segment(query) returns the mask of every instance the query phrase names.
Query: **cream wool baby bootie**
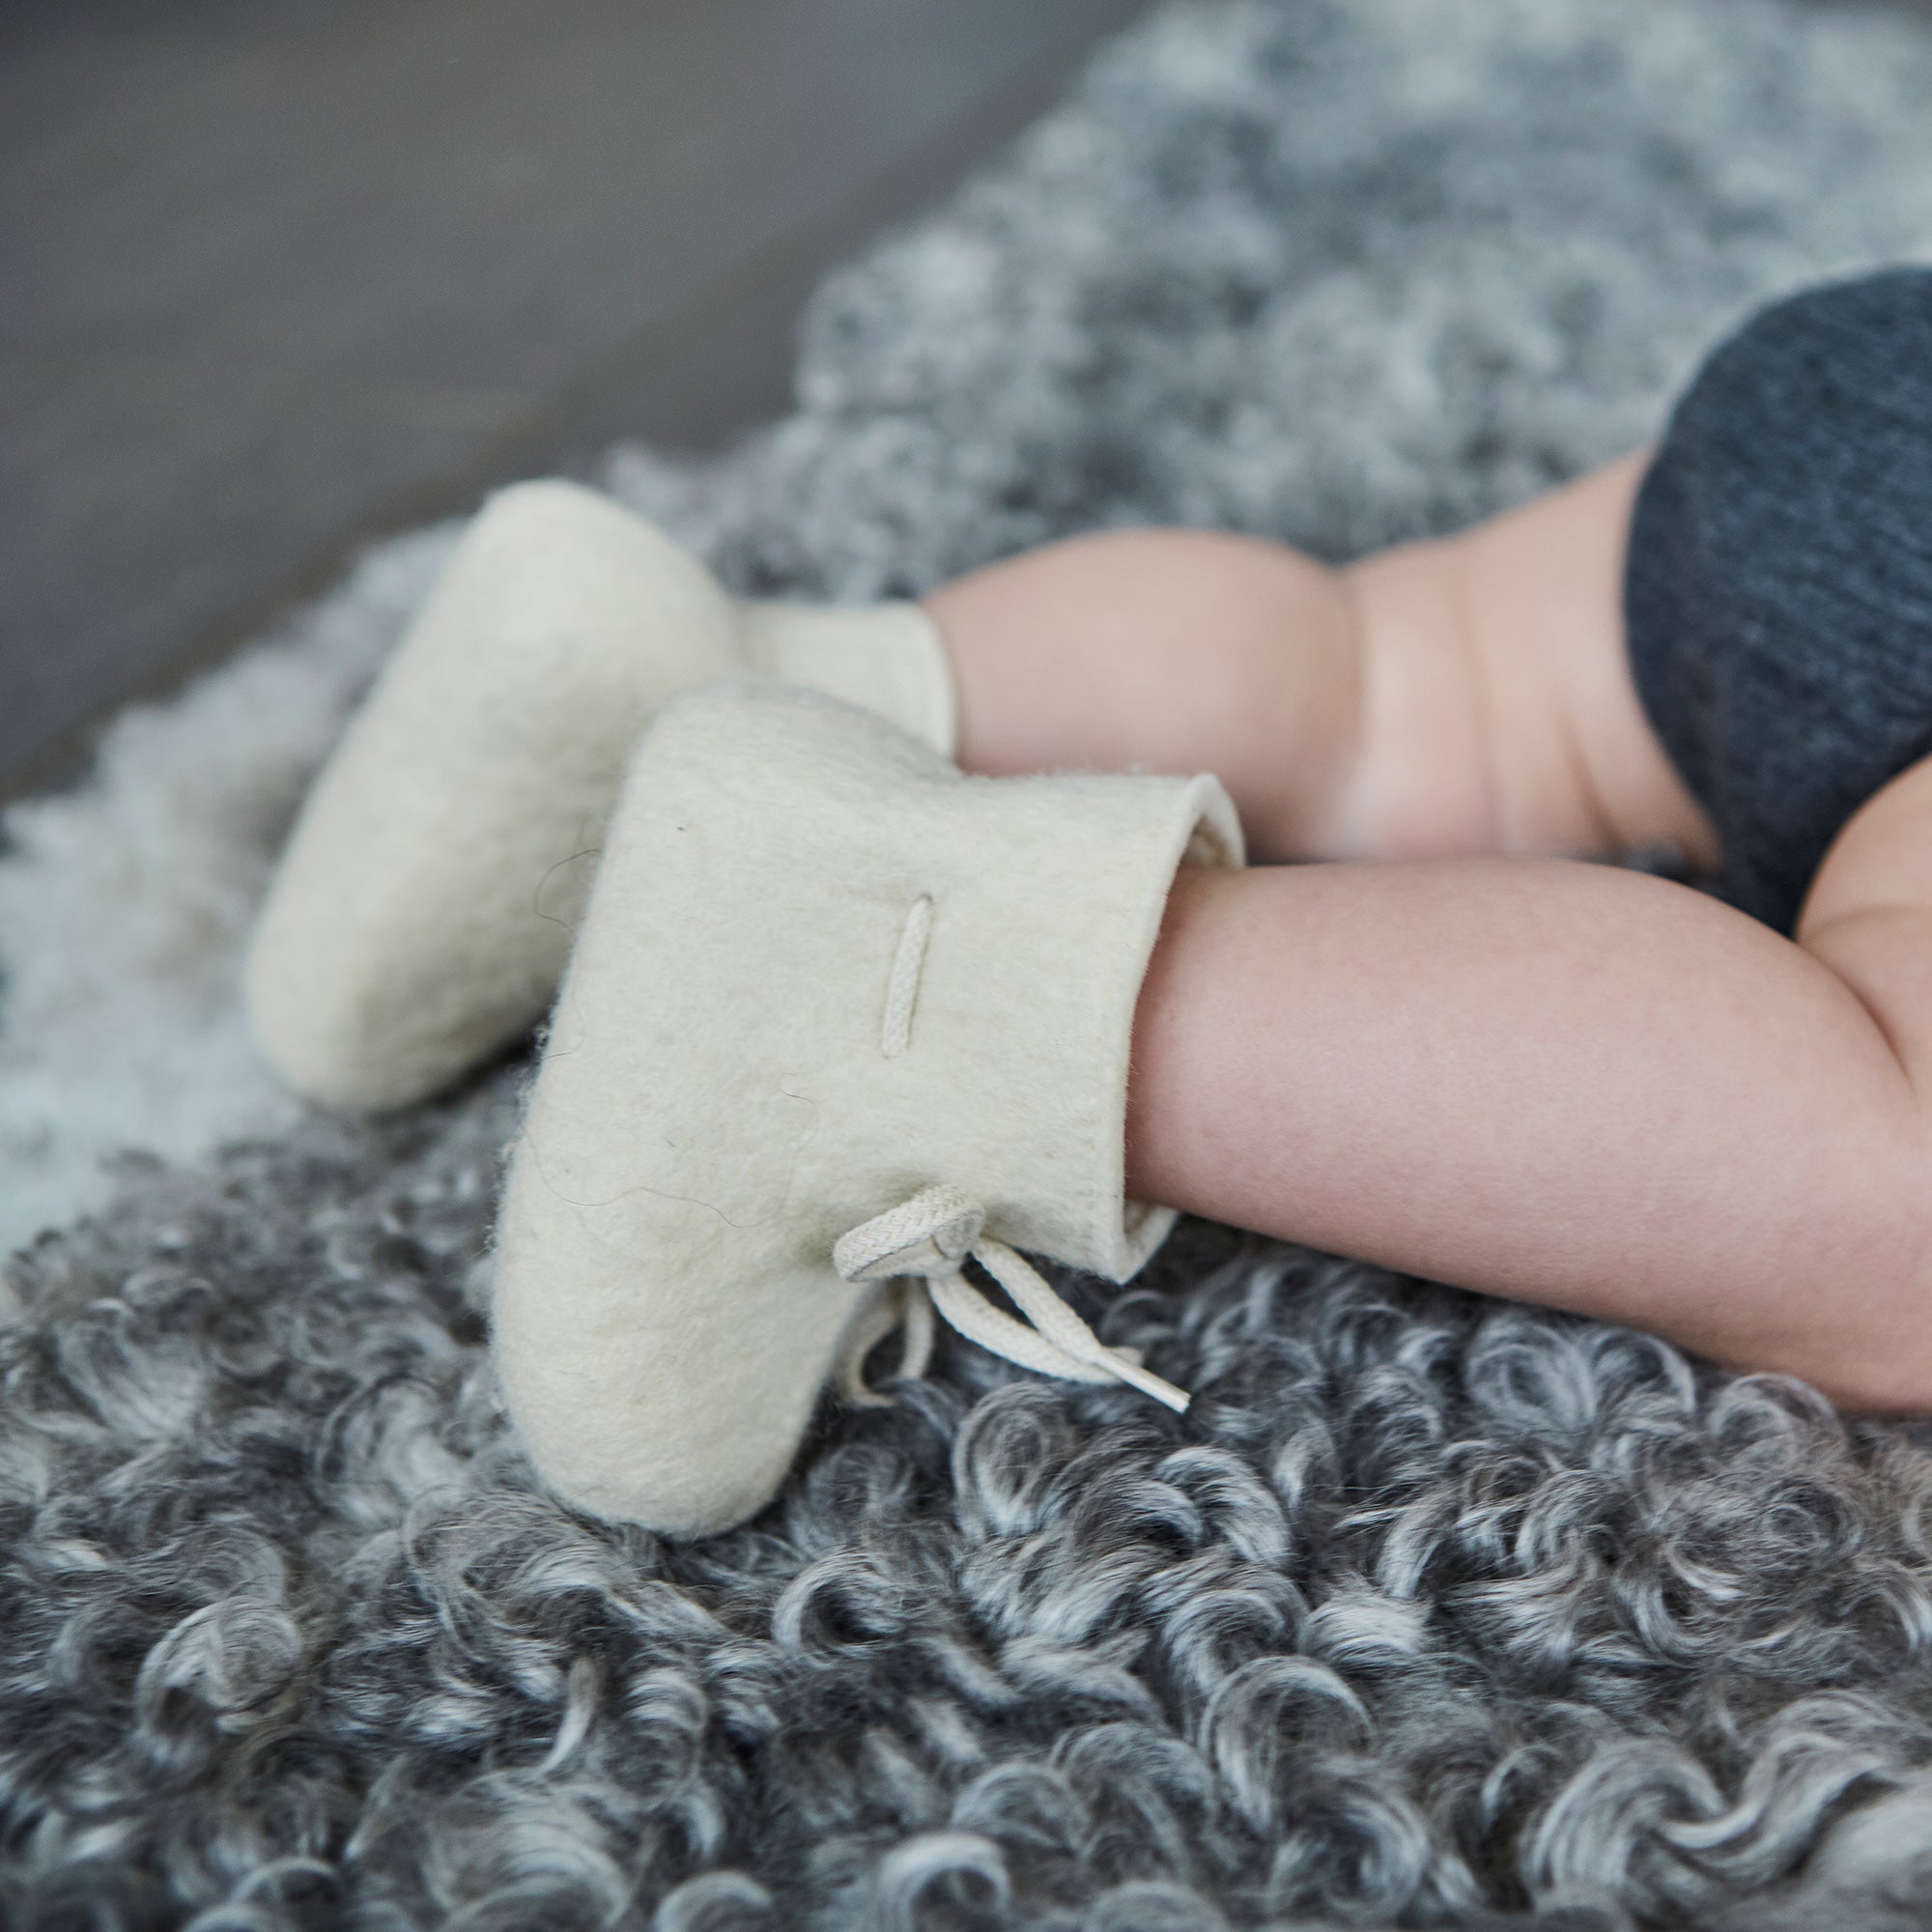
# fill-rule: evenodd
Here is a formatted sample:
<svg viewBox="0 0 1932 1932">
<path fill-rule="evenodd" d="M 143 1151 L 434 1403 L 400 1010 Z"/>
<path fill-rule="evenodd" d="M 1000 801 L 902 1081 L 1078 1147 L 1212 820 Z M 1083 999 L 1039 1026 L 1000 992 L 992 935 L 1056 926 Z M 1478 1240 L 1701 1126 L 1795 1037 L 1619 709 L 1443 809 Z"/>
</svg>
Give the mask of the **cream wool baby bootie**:
<svg viewBox="0 0 1932 1932">
<path fill-rule="evenodd" d="M 476 518 L 310 794 L 284 854 L 251 948 L 245 989 L 255 1034 L 268 1058 L 299 1092 L 332 1104 L 376 1108 L 402 1105 L 436 1092 L 536 1021 L 554 994 L 625 757 L 654 706 L 690 685 L 746 673 L 814 686 L 882 714 L 950 755 L 953 734 L 951 676 L 935 628 L 914 604 L 844 609 L 736 602 L 679 546 L 609 499 L 567 482 L 539 482 L 503 491 Z"/>
<path fill-rule="evenodd" d="M 1161 1243 L 1173 1212 L 1124 1198 L 1123 1133 L 1129 1041 L 1137 996 L 1178 866 L 1242 862 L 1235 810 L 1216 781 L 1139 777 L 972 778 L 878 718 L 802 690 L 746 686 L 697 693 L 663 709 L 639 747 L 618 804 L 514 1157 L 499 1218 L 494 1309 L 495 1351 L 513 1419 L 545 1481 L 583 1510 L 685 1537 L 740 1523 L 779 1490 L 822 1388 L 904 1316 L 910 1371 L 920 1368 L 933 1311 L 985 1346 L 1050 1376 L 1130 1383 L 1178 1407 L 1187 1397 L 1098 1340 L 1013 1250 L 1019 1247 L 1124 1282 Z M 962 1272 L 970 1257 L 1004 1286 L 1030 1321 L 1004 1313 Z"/>
</svg>

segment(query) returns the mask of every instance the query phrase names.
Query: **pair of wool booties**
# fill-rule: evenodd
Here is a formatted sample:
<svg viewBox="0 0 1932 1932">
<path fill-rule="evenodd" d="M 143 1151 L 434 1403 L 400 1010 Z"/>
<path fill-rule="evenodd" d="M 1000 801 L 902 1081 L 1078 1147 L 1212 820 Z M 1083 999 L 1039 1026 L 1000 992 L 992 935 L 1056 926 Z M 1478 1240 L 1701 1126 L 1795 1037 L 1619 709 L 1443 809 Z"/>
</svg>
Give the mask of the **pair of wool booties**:
<svg viewBox="0 0 1932 1932">
<path fill-rule="evenodd" d="M 1047 1376 L 1125 1381 L 1179 1408 L 1187 1397 L 1091 1333 L 1015 1249 L 1126 1281 L 1161 1243 L 1174 1213 L 1125 1198 L 1122 1123 L 1135 1000 L 1178 867 L 1242 863 L 1235 810 L 1215 780 L 1086 775 L 983 780 L 952 766 L 952 686 L 940 637 L 916 605 L 834 610 L 740 602 L 651 526 L 575 485 L 541 482 L 502 493 L 478 517 L 315 786 L 287 847 L 249 956 L 246 994 L 260 1044 L 297 1089 L 336 1106 L 398 1107 L 447 1086 L 555 1006 L 499 1208 L 493 1341 L 511 1415 L 542 1478 L 575 1506 L 678 1537 L 735 1526 L 776 1494 L 828 1381 L 866 1401 L 860 1363 L 898 1324 L 904 1374 L 923 1368 L 937 1314 L 975 1341 Z M 996 1280 L 1027 1320 L 999 1309 L 967 1276 L 969 1260 Z"/>
</svg>

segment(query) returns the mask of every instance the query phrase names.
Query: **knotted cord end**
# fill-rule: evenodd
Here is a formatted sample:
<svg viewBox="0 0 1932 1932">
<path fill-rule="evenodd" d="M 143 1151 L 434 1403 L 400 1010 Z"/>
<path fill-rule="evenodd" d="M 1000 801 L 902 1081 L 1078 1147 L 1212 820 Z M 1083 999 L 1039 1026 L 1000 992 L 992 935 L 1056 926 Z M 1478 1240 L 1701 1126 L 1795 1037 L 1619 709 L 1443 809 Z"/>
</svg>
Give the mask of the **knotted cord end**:
<svg viewBox="0 0 1932 1932">
<path fill-rule="evenodd" d="M 956 1187 L 940 1183 L 848 1232 L 834 1245 L 833 1264 L 844 1280 L 859 1282 L 923 1276 L 923 1288 L 917 1297 L 923 1333 L 914 1341 L 914 1299 L 909 1293 L 899 1304 L 908 1323 L 907 1363 L 918 1350 L 921 1370 L 931 1344 L 931 1317 L 935 1311 L 959 1332 L 1004 1358 L 1050 1377 L 1083 1382 L 1122 1381 L 1179 1412 L 1189 1406 L 1190 1395 L 1141 1366 L 1136 1352 L 1108 1349 L 1019 1253 L 984 1234 L 984 1210 Z M 962 1271 L 969 1257 L 980 1264 L 1028 1319 L 1023 1322 L 1006 1314 L 966 1283 Z M 857 1357 L 847 1364 L 847 1388 L 859 1383 Z"/>
</svg>

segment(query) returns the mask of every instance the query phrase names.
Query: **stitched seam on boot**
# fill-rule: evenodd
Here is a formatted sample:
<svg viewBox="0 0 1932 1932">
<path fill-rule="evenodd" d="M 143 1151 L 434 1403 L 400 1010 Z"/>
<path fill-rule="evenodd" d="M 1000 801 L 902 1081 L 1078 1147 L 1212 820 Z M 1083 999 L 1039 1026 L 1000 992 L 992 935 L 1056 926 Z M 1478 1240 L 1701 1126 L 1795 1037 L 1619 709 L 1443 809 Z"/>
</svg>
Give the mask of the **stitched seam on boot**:
<svg viewBox="0 0 1932 1932">
<path fill-rule="evenodd" d="M 882 1052 L 887 1059 L 898 1057 L 909 1046 L 911 1024 L 934 912 L 934 903 L 930 895 L 921 895 L 909 909 L 888 979 L 881 1041 Z"/>
</svg>

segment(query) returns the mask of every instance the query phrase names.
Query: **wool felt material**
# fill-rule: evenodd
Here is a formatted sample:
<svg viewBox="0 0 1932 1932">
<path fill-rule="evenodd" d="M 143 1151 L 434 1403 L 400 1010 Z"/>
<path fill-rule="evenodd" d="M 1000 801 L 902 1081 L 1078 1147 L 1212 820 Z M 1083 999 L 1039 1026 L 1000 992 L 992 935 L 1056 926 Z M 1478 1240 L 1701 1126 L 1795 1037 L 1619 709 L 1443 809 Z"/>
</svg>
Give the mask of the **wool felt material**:
<svg viewBox="0 0 1932 1932">
<path fill-rule="evenodd" d="M 405 1104 L 436 1092 L 533 1024 L 554 995 L 624 759 L 652 707 L 678 689 L 747 671 L 815 686 L 880 712 L 950 753 L 952 738 L 951 677 L 935 628 L 916 606 L 900 602 L 848 609 L 742 603 L 727 595 L 703 565 L 639 517 L 575 484 L 550 480 L 502 491 L 479 514 L 315 785 L 292 836 L 254 937 L 244 983 L 254 1033 L 266 1056 L 298 1092 L 331 1104 L 376 1109 Z"/>
<path fill-rule="evenodd" d="M 1123 1124 L 1133 1009 L 1178 866 L 1242 862 L 1234 807 L 1215 780 L 1082 775 L 995 781 L 964 777 L 929 747 L 870 715 L 797 688 L 746 686 L 703 692 L 665 708 L 641 742 L 616 811 L 514 1158 L 500 1215 L 494 1315 L 497 1361 L 514 1422 L 545 1481 L 580 1508 L 688 1537 L 742 1522 L 776 1492 L 847 1338 L 874 1334 L 880 1284 L 841 1279 L 833 1259 L 841 1237 L 939 1184 L 970 1197 L 998 1239 L 1124 1283 L 1161 1243 L 1175 1215 L 1124 1195 Z"/>
</svg>

